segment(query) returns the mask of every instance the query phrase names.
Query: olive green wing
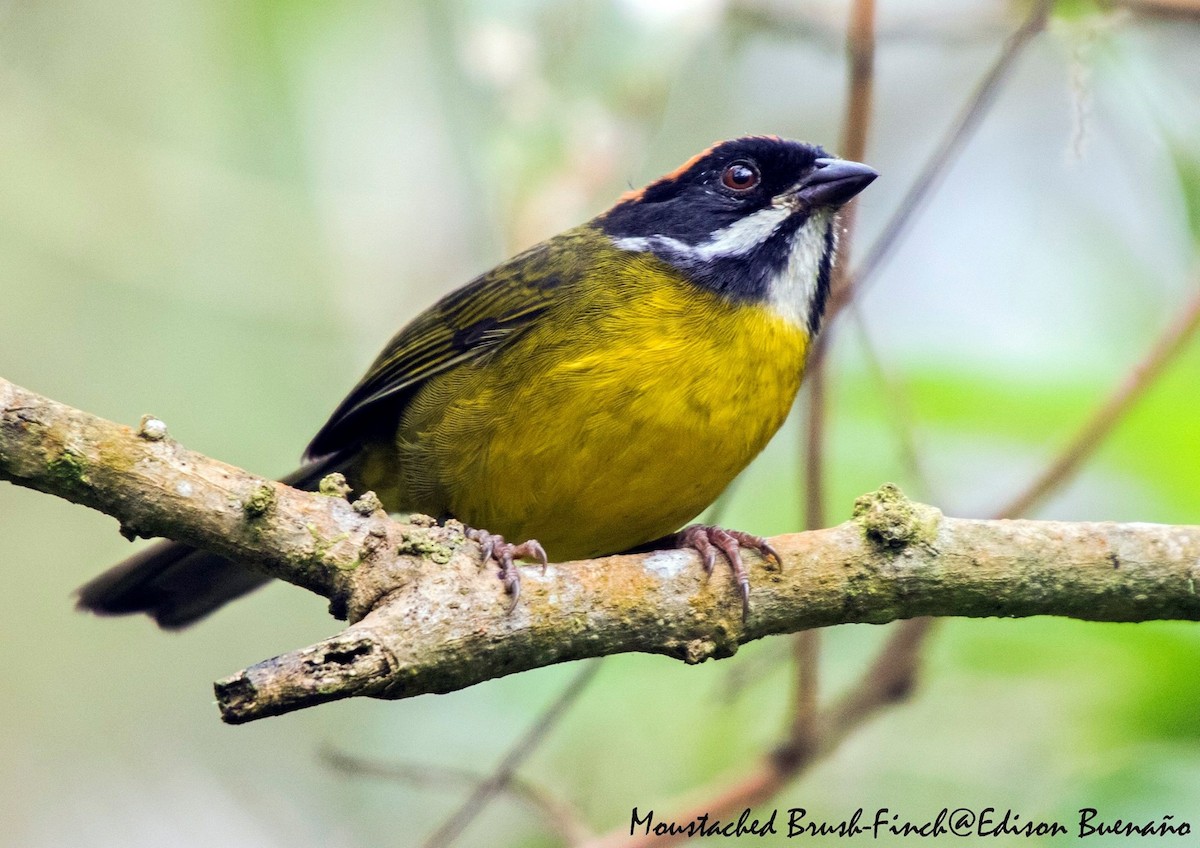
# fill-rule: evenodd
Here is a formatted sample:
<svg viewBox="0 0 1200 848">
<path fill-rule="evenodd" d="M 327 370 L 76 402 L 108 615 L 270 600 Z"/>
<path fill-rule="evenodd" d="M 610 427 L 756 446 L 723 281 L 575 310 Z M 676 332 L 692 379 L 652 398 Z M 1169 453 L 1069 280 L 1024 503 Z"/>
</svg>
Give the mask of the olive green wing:
<svg viewBox="0 0 1200 848">
<path fill-rule="evenodd" d="M 572 296 L 569 290 L 579 278 L 577 263 L 570 260 L 571 233 L 567 233 L 531 248 L 441 299 L 396 335 L 310 443 L 305 454 L 310 459 L 358 449 L 364 439 L 379 435 L 395 427 L 405 405 L 426 380 L 462 364 L 481 359 L 504 347 L 548 310 L 556 298 Z"/>
</svg>

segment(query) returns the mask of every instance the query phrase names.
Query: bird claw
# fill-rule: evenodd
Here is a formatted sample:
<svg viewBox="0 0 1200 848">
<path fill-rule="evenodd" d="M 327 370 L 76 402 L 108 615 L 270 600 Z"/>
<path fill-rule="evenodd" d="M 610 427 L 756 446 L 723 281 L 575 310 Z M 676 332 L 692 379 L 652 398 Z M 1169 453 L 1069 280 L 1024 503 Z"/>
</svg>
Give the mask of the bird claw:
<svg viewBox="0 0 1200 848">
<path fill-rule="evenodd" d="M 726 529 L 709 525 L 691 525 L 676 535 L 676 545 L 680 548 L 690 548 L 698 552 L 707 575 L 711 576 L 715 566 L 717 551 L 721 552 L 730 564 L 742 603 L 743 621 L 748 620 L 750 612 L 750 584 L 748 571 L 741 555 L 741 548 L 753 549 L 765 560 L 782 564 L 781 557 L 765 538 L 740 531 Z"/>
<path fill-rule="evenodd" d="M 511 613 L 516 607 L 520 596 L 521 586 L 520 570 L 515 560 L 522 559 L 533 559 L 539 563 L 544 574 L 549 561 L 542 545 L 536 540 L 532 539 L 516 544 L 506 541 L 503 536 L 474 528 L 467 528 L 465 535 L 480 545 L 484 564 L 493 559 L 499 567 L 497 575 L 510 599 L 507 612 Z"/>
</svg>

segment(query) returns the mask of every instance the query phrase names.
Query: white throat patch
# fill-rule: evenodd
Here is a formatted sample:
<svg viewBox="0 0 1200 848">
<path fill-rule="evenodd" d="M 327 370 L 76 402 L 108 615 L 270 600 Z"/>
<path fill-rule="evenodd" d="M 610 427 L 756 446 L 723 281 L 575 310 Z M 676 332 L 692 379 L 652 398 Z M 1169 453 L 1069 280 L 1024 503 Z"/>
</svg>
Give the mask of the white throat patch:
<svg viewBox="0 0 1200 848">
<path fill-rule="evenodd" d="M 808 329 L 811 311 L 817 291 L 821 262 L 826 249 L 826 235 L 832 225 L 833 212 L 827 209 L 819 209 L 814 211 L 794 237 L 787 264 L 769 283 L 768 296 L 770 308 L 784 319 Z M 836 229 L 833 236 L 836 248 Z"/>
</svg>

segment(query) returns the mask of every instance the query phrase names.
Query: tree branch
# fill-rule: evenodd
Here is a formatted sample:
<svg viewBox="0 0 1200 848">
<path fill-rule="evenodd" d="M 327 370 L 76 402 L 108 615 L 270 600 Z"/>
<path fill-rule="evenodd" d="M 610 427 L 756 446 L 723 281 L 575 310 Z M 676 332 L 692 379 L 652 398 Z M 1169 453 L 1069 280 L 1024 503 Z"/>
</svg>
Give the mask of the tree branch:
<svg viewBox="0 0 1200 848">
<path fill-rule="evenodd" d="M 733 654 L 741 644 L 764 636 L 847 622 L 883 622 L 920 616 L 1021 616 L 1049 614 L 1104 621 L 1199 620 L 1200 527 L 1133 524 L 963 520 L 943 517 L 935 508 L 910 503 L 891 485 L 858 500 L 854 519 L 831 529 L 779 536 L 771 541 L 782 557 L 783 571 L 752 562 L 752 616 L 743 623 L 738 596 L 725 570 L 707 578 L 692 552 L 666 551 L 575 562 L 528 570 L 520 606 L 508 615 L 501 583 L 479 565 L 479 551 L 453 522 L 444 527 L 397 523 L 377 510 L 365 516 L 340 498 L 296 491 L 186 450 L 152 426 L 136 430 L 88 415 L 0 380 L 0 477 L 101 510 L 138 532 L 165 535 L 235 558 L 331 599 L 331 610 L 353 622 L 346 630 L 316 645 L 261 663 L 216 684 L 222 718 L 235 724 L 360 694 L 389 699 L 451 691 L 503 675 L 564 661 L 630 651 L 665 654 L 692 663 Z"/>
</svg>

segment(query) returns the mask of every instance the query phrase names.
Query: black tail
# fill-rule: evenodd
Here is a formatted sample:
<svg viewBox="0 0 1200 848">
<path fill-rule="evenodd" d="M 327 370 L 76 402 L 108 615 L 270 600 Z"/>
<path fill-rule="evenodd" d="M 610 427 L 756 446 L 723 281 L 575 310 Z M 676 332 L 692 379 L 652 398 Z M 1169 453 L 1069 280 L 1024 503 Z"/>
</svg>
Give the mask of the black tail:
<svg viewBox="0 0 1200 848">
<path fill-rule="evenodd" d="M 176 542 L 165 541 L 148 548 L 99 575 L 78 590 L 78 607 L 100 615 L 149 614 L 162 628 L 175 629 L 186 627 L 227 603 L 269 582 L 270 578 L 211 553 Z M 320 459 L 307 464 L 281 481 L 297 488 L 313 490 L 325 475 L 345 468 L 353 458 L 353 454 L 341 454 Z"/>
</svg>

